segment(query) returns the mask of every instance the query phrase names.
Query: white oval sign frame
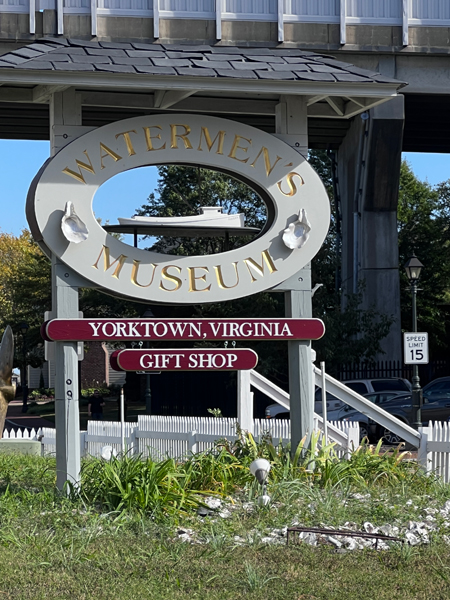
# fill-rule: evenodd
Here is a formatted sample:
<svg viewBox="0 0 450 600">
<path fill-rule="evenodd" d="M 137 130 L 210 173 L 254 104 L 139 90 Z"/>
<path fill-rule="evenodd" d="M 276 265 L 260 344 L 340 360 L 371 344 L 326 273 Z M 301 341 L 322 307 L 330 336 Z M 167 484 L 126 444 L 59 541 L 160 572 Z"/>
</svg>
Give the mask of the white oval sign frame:
<svg viewBox="0 0 450 600">
<path fill-rule="evenodd" d="M 320 178 L 301 154 L 270 134 L 234 121 L 200 115 L 172 114 L 133 118 L 113 123 L 88 133 L 70 143 L 44 164 L 32 183 L 27 197 L 27 216 L 34 238 L 76 272 L 105 291 L 149 303 L 190 304 L 231 300 L 272 288 L 299 271 L 317 254 L 327 234 L 330 218 L 329 199 Z M 172 256 L 135 248 L 109 235 L 96 220 L 93 210 L 93 196 L 102 184 L 117 174 L 130 169 L 159 164 L 199 165 L 227 173 L 249 184 L 265 201 L 270 218 L 261 235 L 247 245 L 221 254 L 198 256 Z M 61 223 L 68 200 L 72 203 L 75 212 L 88 229 L 87 239 L 79 243 L 70 243 L 62 233 Z M 283 240 L 285 230 L 298 220 L 300 213 L 306 216 L 310 232 L 301 248 L 290 249 Z"/>
</svg>

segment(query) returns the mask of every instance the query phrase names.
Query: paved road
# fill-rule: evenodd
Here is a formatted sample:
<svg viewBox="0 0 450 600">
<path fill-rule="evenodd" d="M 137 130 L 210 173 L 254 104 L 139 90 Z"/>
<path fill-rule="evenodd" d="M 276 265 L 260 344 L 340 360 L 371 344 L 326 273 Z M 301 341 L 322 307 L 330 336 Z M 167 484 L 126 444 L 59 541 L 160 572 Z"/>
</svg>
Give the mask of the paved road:
<svg viewBox="0 0 450 600">
<path fill-rule="evenodd" d="M 37 415 L 30 415 L 27 413 L 22 413 L 22 400 L 13 400 L 8 406 L 5 425 L 5 429 L 29 429 L 33 428 L 36 430 L 41 427 L 50 427 L 54 428 L 54 423 L 51 422 Z"/>
</svg>

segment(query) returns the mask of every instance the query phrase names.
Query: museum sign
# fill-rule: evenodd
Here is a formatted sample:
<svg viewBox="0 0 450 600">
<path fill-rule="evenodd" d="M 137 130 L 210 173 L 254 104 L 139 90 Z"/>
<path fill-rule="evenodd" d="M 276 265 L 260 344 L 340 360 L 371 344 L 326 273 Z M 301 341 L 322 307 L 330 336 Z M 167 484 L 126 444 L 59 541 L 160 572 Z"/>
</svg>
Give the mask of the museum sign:
<svg viewBox="0 0 450 600">
<path fill-rule="evenodd" d="M 320 249 L 328 230 L 330 215 L 329 200 L 321 180 L 302 155 L 274 136 L 241 123 L 203 115 L 172 114 L 138 117 L 113 123 L 92 131 L 73 141 L 46 162 L 33 181 L 27 199 L 27 217 L 34 237 L 45 251 L 54 255 L 95 286 L 106 292 L 148 303 L 191 304 L 231 300 L 273 288 L 296 273 L 312 259 Z M 260 234 L 247 245 L 220 254 L 189 256 L 173 256 L 133 247 L 107 233 L 94 216 L 93 198 L 101 185 L 119 173 L 142 166 L 167 164 L 194 165 L 223 172 L 248 184 L 263 200 L 267 209 L 267 222 Z M 130 188 L 128 197 L 124 198 L 124 211 L 133 211 L 138 202 Z"/>
</svg>

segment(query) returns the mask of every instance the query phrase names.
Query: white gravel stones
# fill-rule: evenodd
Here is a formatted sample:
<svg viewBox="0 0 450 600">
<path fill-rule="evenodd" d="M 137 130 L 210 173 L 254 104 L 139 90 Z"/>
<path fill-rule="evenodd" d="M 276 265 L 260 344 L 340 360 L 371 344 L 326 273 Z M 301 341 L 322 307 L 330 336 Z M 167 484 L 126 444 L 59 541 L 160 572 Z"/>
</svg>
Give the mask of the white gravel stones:
<svg viewBox="0 0 450 600">
<path fill-rule="evenodd" d="M 373 524 L 369 522 L 365 522 L 363 525 L 363 527 L 366 533 L 374 534 L 378 533 L 378 528 L 376 528 Z"/>
<path fill-rule="evenodd" d="M 215 510 L 221 507 L 223 503 L 219 498 L 212 497 L 208 496 L 203 501 L 204 505 L 205 504 L 211 509 Z"/>
</svg>

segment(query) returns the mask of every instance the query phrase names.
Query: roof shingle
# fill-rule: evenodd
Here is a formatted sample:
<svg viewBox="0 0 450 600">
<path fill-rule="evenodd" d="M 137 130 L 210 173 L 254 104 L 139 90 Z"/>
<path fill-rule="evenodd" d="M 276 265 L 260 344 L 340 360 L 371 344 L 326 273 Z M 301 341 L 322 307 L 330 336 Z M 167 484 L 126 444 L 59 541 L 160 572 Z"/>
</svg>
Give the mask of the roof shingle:
<svg viewBox="0 0 450 600">
<path fill-rule="evenodd" d="M 42 38 L 37 42 L 0 56 L 0 69 L 19 69 L 70 71 L 107 71 L 113 73 L 122 73 L 155 75 L 223 78 L 340 82 L 385 83 L 396 84 L 399 88 L 403 82 L 390 79 L 375 72 L 362 69 L 335 59 L 333 57 L 299 49 L 283 48 L 272 49 L 198 45 L 128 43 L 77 40 L 61 38 Z"/>
</svg>

